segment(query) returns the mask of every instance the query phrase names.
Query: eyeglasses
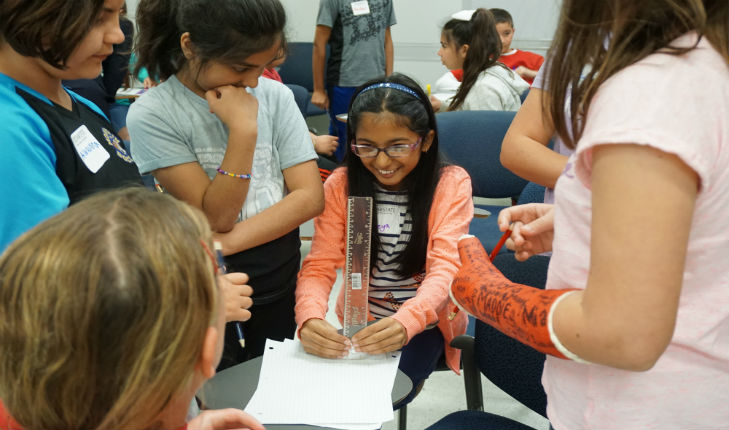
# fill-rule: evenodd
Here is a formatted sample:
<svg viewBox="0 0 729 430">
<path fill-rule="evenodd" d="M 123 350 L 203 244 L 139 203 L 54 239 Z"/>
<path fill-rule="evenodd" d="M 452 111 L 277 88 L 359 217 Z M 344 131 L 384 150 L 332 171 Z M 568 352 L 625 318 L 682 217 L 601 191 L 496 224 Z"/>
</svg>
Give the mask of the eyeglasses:
<svg viewBox="0 0 729 430">
<path fill-rule="evenodd" d="M 380 148 L 370 145 L 363 145 L 351 144 L 351 148 L 354 154 L 362 158 L 376 158 L 382 150 L 389 158 L 400 158 L 408 156 L 422 141 L 420 137 L 417 141 L 411 144 L 402 144 L 392 145 L 384 148 Z"/>
</svg>

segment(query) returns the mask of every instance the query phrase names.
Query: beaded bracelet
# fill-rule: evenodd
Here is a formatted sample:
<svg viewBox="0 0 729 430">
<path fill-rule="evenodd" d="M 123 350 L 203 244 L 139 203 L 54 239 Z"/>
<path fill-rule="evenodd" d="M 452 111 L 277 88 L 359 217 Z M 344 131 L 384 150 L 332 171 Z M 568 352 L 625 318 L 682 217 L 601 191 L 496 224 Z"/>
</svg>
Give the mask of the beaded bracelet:
<svg viewBox="0 0 729 430">
<path fill-rule="evenodd" d="M 226 171 L 220 168 L 216 168 L 217 172 L 224 175 L 232 177 L 234 177 L 242 179 L 249 179 L 249 180 L 253 177 L 249 174 L 237 174 L 229 172 Z"/>
</svg>

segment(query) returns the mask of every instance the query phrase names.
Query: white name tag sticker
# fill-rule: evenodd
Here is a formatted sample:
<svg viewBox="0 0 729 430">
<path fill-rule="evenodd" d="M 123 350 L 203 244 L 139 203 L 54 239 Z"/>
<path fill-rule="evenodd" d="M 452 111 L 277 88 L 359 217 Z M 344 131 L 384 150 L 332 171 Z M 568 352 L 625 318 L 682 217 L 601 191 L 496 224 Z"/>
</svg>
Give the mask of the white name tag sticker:
<svg viewBox="0 0 729 430">
<path fill-rule="evenodd" d="M 360 1 L 352 2 L 351 5 L 353 13 L 355 16 L 366 15 L 370 13 L 369 5 L 367 0 L 364 0 Z"/>
<path fill-rule="evenodd" d="M 75 148 L 81 159 L 86 166 L 92 173 L 96 173 L 105 163 L 111 157 L 91 133 L 86 126 L 82 125 L 71 134 L 71 138 Z"/>
<path fill-rule="evenodd" d="M 382 204 L 377 206 L 377 229 L 378 233 L 385 234 L 398 232 L 400 227 L 401 219 L 398 206 Z"/>
</svg>

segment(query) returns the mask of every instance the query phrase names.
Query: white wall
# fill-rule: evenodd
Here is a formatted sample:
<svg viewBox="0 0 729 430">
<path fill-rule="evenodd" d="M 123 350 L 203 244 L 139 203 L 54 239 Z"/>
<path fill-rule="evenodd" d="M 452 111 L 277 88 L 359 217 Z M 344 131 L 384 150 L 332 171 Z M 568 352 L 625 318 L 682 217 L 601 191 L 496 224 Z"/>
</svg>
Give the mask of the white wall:
<svg viewBox="0 0 729 430">
<path fill-rule="evenodd" d="M 127 13 L 129 14 L 126 16 L 134 21 L 136 12 L 136 7 L 139 2 L 139 0 L 126 0 L 127 9 Z"/>
<path fill-rule="evenodd" d="M 439 46 L 440 29 L 452 13 L 464 9 L 499 7 L 508 10 L 514 18 L 515 34 L 512 46 L 544 55 L 550 43 L 557 24 L 561 0 L 393 0 L 397 23 L 392 29 L 395 52 L 395 71 L 405 73 L 415 78 L 423 84 L 432 83 L 446 71 L 436 53 Z M 290 41 L 312 41 L 313 39 L 319 0 L 280 0 L 286 9 L 288 21 L 287 34 Z M 130 16 L 133 17 L 139 0 L 126 0 Z"/>
</svg>

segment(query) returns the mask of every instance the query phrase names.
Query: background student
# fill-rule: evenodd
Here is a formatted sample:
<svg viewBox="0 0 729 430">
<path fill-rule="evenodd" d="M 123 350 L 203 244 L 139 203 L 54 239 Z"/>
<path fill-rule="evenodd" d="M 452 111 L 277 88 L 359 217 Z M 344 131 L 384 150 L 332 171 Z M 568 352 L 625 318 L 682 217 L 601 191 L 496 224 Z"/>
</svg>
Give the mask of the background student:
<svg viewBox="0 0 729 430">
<path fill-rule="evenodd" d="M 221 355 L 224 324 L 224 305 L 216 276 L 217 267 L 213 258 L 210 226 L 201 212 L 168 196 L 138 187 L 96 194 L 30 230 L 9 247 L 0 259 L 0 351 L 0 429 L 74 428 L 111 428 L 160 429 L 199 428 L 218 429 L 247 427 L 257 430 L 264 429 L 256 420 L 238 409 L 207 411 L 185 424 L 188 406 L 203 382 L 213 376 Z M 218 277 L 218 283 L 226 282 L 224 277 Z"/>
<path fill-rule="evenodd" d="M 511 14 L 506 10 L 498 8 L 491 8 L 490 11 L 493 14 L 502 45 L 501 55 L 499 60 L 522 77 L 527 83 L 532 84 L 540 68 L 544 61 L 544 57 L 538 54 L 513 48 L 511 46 L 515 31 Z"/>
<path fill-rule="evenodd" d="M 393 72 L 394 51 L 390 27 L 396 24 L 392 0 L 373 0 L 353 2 L 349 0 L 320 0 L 315 33 L 312 61 L 313 84 L 314 90 L 310 102 L 323 109 L 327 109 L 330 117 L 330 135 L 337 135 L 339 142 L 335 155 L 336 160 L 341 162 L 347 149 L 345 123 L 336 119 L 336 115 L 346 113 L 352 96 L 356 88 L 368 80 L 384 75 L 389 75 Z M 329 45 L 329 56 L 327 60 L 327 45 Z"/>
<path fill-rule="evenodd" d="M 277 0 L 192 0 L 183 2 L 152 0 L 142 0 L 137 7 L 139 34 L 138 64 L 163 81 L 132 104 L 128 119 L 133 153 L 141 172 L 151 172 L 164 189 L 175 197 L 203 210 L 223 245 L 229 270 L 247 273 L 254 291 L 252 317 L 245 325 L 245 350 L 240 347 L 234 328 L 230 324 L 226 333 L 226 346 L 221 368 L 261 355 L 267 338 L 281 340 L 294 335 L 294 290 L 300 263 L 299 225 L 323 210 L 323 191 L 309 132 L 290 91 L 284 85 L 269 79 L 259 79 L 263 70 L 279 55 L 286 19 L 283 8 Z"/>
<path fill-rule="evenodd" d="M 337 136 L 327 135 L 317 135 L 312 132 L 310 132 L 314 148 L 317 154 L 332 157 L 338 145 L 338 140 Z M 286 61 L 286 53 L 284 48 L 279 55 L 276 60 L 269 64 L 264 70 L 262 74 L 263 77 L 283 83 L 283 80 L 276 69 Z M 331 172 L 335 166 L 331 160 L 327 159 L 324 161 L 320 159 L 317 163 L 322 167 L 319 163 L 320 161 L 324 162 Z"/>
<path fill-rule="evenodd" d="M 474 11 L 468 19 L 461 14 L 445 23 L 441 33 L 441 47 L 438 53 L 444 65 L 450 70 L 463 69 L 463 76 L 461 84 L 449 104 L 444 104 L 442 99 L 430 98 L 435 111 L 456 110 L 518 110 L 521 104 L 520 95 L 528 89 L 528 85 L 522 78 L 498 61 L 501 50 L 501 44 L 492 15 L 488 10 L 480 8 Z"/>
<path fill-rule="evenodd" d="M 453 98 L 457 92 L 463 78 L 463 69 L 455 69 L 448 71 L 438 78 L 432 88 L 432 93 L 430 96 L 431 104 L 435 107 L 436 105 L 440 109 L 446 109 L 450 104 Z M 441 55 L 441 61 L 443 61 L 443 57 Z"/>
<path fill-rule="evenodd" d="M 61 81 L 65 79 L 92 79 L 100 74 L 103 61 L 124 38 L 119 26 L 119 13 L 124 0 L 80 1 L 71 9 L 66 1 L 57 0 L 51 1 L 30 0 L 0 3 L 0 102 L 2 113 L 0 128 L 0 195 L 4 196 L 0 211 L 0 251 L 23 232 L 91 193 L 104 189 L 142 183 L 137 168 L 111 124 L 98 107 L 64 88 Z"/>
<path fill-rule="evenodd" d="M 510 283 L 492 267 L 478 241 L 470 238 L 461 244 L 462 270 L 451 287 L 455 300 L 475 316 L 548 355 L 543 376 L 549 420 L 554 428 L 727 428 L 729 421 L 729 260 L 729 171 L 729 104 L 729 3 L 722 0 L 690 0 L 624 4 L 618 0 L 595 3 L 564 1 L 561 20 L 548 61 L 549 113 L 562 140 L 575 150 L 557 184 L 555 205 L 528 205 L 505 209 L 498 217 L 502 231 L 515 222 L 512 238 L 518 260 L 546 250 L 553 250 L 546 291 Z M 571 87 L 572 104 L 563 103 Z M 570 131 L 565 110 L 570 112 Z"/>
<path fill-rule="evenodd" d="M 374 354 L 403 349 L 399 368 L 413 380 L 414 390 L 401 404 L 409 402 L 435 367 L 444 350 L 447 364 L 457 373 L 459 366 L 459 351 L 449 346 L 453 337 L 464 333 L 468 321 L 463 314 L 451 322 L 447 317 L 448 287 L 457 269 L 456 241 L 468 228 L 473 212 L 470 177 L 461 167 L 444 165 L 439 156 L 436 120 L 427 96 L 414 81 L 404 75 L 394 74 L 389 77 L 368 81 L 355 92 L 348 118 L 348 150 L 346 167 L 335 170 L 325 184 L 326 209 L 315 221 L 315 231 L 311 249 L 302 266 L 297 285 L 296 315 L 302 345 L 307 352 L 323 357 L 338 358 L 346 356 L 351 345 L 358 351 Z M 360 331 L 350 341 L 325 320 L 329 295 L 336 278 L 336 270 L 344 266 L 347 207 L 348 196 L 374 197 L 372 247 L 369 293 L 369 319 L 378 321 Z M 343 294 L 339 295 L 336 313 L 342 318 Z"/>
<path fill-rule="evenodd" d="M 430 96 L 431 102 L 434 106 L 445 109 L 449 105 L 457 92 L 463 78 L 463 68 L 449 70 L 440 77 L 436 81 L 432 88 L 432 92 Z M 450 18 L 465 20 L 470 20 L 473 11 L 464 10 L 452 14 Z M 446 59 L 441 54 L 445 49 L 441 42 L 441 48 L 439 48 L 439 55 L 444 66 L 449 67 L 446 63 Z M 454 61 L 448 61 L 450 64 Z"/>
</svg>

